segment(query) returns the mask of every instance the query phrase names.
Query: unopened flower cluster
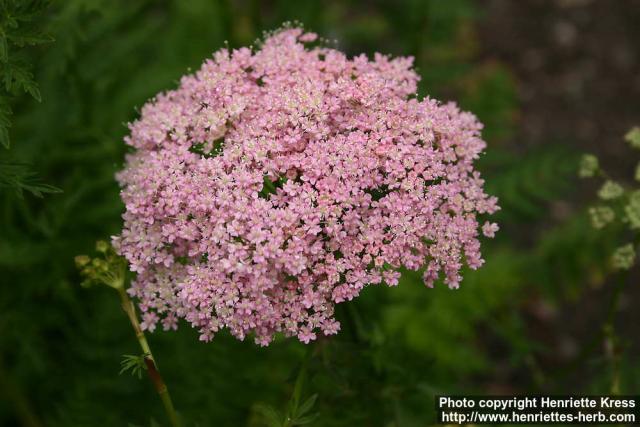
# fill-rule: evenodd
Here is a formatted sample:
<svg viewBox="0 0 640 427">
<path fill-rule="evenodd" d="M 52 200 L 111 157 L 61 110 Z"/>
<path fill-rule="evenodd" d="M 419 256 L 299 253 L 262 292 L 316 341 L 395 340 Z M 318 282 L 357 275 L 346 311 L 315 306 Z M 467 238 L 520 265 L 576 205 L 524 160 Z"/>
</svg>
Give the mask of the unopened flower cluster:
<svg viewBox="0 0 640 427">
<path fill-rule="evenodd" d="M 418 76 L 412 69 L 412 58 L 390 58 L 377 53 L 372 60 L 363 55 L 349 59 L 339 51 L 321 46 L 311 47 L 317 35 L 287 28 L 268 36 L 257 49 L 219 50 L 194 74 L 183 77 L 177 89 L 159 95 L 142 108 L 140 119 L 131 124 L 126 143 L 134 148 L 118 178 L 125 207 L 123 232 L 112 241 L 137 275 L 129 292 L 140 300 L 144 328 L 153 331 L 159 321 L 168 330 L 182 317 L 200 331 L 202 340 L 209 340 L 224 327 L 240 340 L 251 334 L 259 344 L 267 345 L 278 332 L 305 342 L 340 330 L 334 315 L 334 304 L 355 298 L 367 284 L 398 285 L 400 267 L 424 271 L 424 282 L 431 287 L 440 277 L 451 288 L 458 287 L 464 265 L 475 269 L 482 265 L 479 234 L 494 236 L 498 225 L 486 222 L 481 226 L 477 215 L 497 211 L 496 199 L 483 192 L 483 181 L 473 164 L 485 147 L 477 117 L 452 105 L 415 97 Z"/>
<path fill-rule="evenodd" d="M 591 154 L 585 154 L 580 161 L 579 177 L 602 177 L 604 181 L 598 192 L 598 196 L 604 203 L 590 208 L 589 213 L 593 227 L 597 229 L 602 229 L 619 220 L 625 229 L 636 235 L 636 242 L 629 242 L 617 248 L 611 258 L 611 264 L 616 269 L 629 269 L 635 264 L 636 254 L 637 238 L 640 231 L 640 189 L 636 186 L 626 186 L 610 178 L 600 166 L 598 158 Z M 640 149 L 640 128 L 634 127 L 623 137 L 633 149 Z M 636 167 L 634 179 L 640 182 L 640 161 Z"/>
</svg>

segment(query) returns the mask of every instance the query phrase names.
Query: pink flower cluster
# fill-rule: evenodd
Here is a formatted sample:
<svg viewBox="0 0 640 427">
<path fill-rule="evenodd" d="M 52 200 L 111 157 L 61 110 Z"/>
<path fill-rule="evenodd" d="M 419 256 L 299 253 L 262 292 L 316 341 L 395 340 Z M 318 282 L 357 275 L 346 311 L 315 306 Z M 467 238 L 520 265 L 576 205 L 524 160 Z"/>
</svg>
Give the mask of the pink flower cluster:
<svg viewBox="0 0 640 427">
<path fill-rule="evenodd" d="M 126 257 L 137 276 L 129 292 L 140 300 L 144 328 L 153 331 L 159 321 L 166 329 L 175 328 L 179 317 L 188 320 L 207 341 L 225 326 L 239 340 L 251 333 L 258 344 L 267 345 L 277 331 L 307 343 L 321 334 L 335 334 L 341 325 L 334 319 L 334 304 L 353 299 L 368 284 L 398 285 L 399 267 L 424 271 L 424 281 L 429 287 L 442 275 L 447 286 L 457 288 L 463 263 L 474 269 L 482 265 L 477 215 L 497 211 L 496 199 L 483 193 L 483 181 L 472 164 L 485 147 L 476 116 L 435 100 L 415 98 L 418 76 L 411 68 L 412 58 L 391 58 L 377 53 L 371 61 L 364 54 L 349 60 L 342 52 L 324 47 L 309 47 L 317 35 L 297 29 L 284 29 L 267 37 L 258 49 L 219 50 L 194 74 L 183 77 L 178 89 L 160 94 L 142 108 L 140 119 L 131 124 L 126 142 L 136 150 L 126 158 L 126 168 L 117 175 L 126 209 L 123 232 L 112 240 L 118 252 Z M 498 226 L 485 222 L 482 231 L 492 237 Z"/>
</svg>

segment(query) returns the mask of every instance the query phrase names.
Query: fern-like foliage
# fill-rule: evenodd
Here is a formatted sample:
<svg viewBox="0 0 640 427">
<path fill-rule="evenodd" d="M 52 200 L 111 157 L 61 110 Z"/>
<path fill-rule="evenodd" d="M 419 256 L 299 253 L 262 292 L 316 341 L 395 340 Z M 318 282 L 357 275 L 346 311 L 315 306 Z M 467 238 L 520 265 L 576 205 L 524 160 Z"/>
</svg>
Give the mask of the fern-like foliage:
<svg viewBox="0 0 640 427">
<path fill-rule="evenodd" d="M 13 112 L 10 103 L 11 98 L 22 93 L 28 94 L 37 101 L 41 102 L 41 96 L 39 88 L 34 78 L 32 68 L 24 52 L 27 47 L 50 42 L 54 39 L 44 31 L 42 22 L 45 18 L 45 12 L 49 2 L 41 0 L 0 0 L 0 76 L 2 89 L 0 91 L 0 142 L 5 148 L 9 148 L 10 144 L 9 129 L 11 125 L 10 118 Z"/>
<path fill-rule="evenodd" d="M 18 197 L 22 198 L 25 190 L 36 196 L 41 198 L 46 193 L 62 193 L 61 189 L 41 182 L 35 173 L 29 169 L 29 165 L 22 163 L 0 160 L 0 188 L 12 189 Z"/>
<path fill-rule="evenodd" d="M 485 171 L 487 191 L 491 194 L 499 197 L 502 211 L 498 214 L 501 220 L 506 219 L 527 222 L 540 219 L 544 216 L 548 216 L 549 202 L 567 194 L 575 181 L 575 172 L 578 161 L 578 155 L 570 150 L 552 145 L 548 145 L 519 155 L 495 148 L 481 162 L 481 170 Z"/>
</svg>

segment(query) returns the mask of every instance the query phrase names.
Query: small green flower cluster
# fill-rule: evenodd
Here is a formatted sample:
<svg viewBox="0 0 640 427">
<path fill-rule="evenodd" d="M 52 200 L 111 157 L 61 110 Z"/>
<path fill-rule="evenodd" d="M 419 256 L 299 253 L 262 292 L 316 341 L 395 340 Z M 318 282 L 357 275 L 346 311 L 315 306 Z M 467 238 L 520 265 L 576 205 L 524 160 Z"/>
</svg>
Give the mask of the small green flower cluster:
<svg viewBox="0 0 640 427">
<path fill-rule="evenodd" d="M 610 178 L 600 166 L 598 158 L 591 154 L 585 154 L 580 161 L 579 176 L 584 178 L 591 177 L 601 177 L 604 181 L 597 194 L 602 203 L 589 209 L 592 226 L 597 229 L 602 229 L 620 219 L 632 233 L 636 233 L 635 240 L 619 247 L 614 252 L 611 260 L 612 266 L 616 269 L 629 269 L 634 265 L 635 261 L 640 228 L 640 187 L 632 186 L 628 187 Z M 640 127 L 634 127 L 624 137 L 632 148 L 640 150 Z M 640 182 L 640 162 L 635 169 L 635 181 Z"/>
<path fill-rule="evenodd" d="M 104 284 L 117 290 L 124 287 L 126 268 L 127 266 L 124 258 L 116 254 L 112 246 L 108 243 L 104 241 L 97 241 L 95 250 L 99 253 L 98 257 L 92 258 L 86 255 L 79 255 L 75 257 L 75 263 L 77 267 L 84 279 L 81 285 L 87 287 L 98 284 Z"/>
</svg>

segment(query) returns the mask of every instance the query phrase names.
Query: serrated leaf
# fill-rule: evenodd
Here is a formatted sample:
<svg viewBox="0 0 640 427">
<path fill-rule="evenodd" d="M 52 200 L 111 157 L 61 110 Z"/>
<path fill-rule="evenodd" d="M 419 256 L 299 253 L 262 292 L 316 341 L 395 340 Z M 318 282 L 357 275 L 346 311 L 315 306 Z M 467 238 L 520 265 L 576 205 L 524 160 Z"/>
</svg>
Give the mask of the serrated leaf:
<svg viewBox="0 0 640 427">
<path fill-rule="evenodd" d="M 11 42 L 17 46 L 22 47 L 29 45 L 34 45 L 53 42 L 54 40 L 52 36 L 46 33 L 40 32 L 41 31 L 25 30 L 22 31 L 18 31 L 10 34 L 8 38 Z"/>
<path fill-rule="evenodd" d="M 30 192 L 37 197 L 41 197 L 46 193 L 59 193 L 63 190 L 53 186 L 39 182 L 35 173 L 30 170 L 27 164 L 8 161 L 0 161 L 0 188 L 8 188 L 13 190 L 21 198 L 24 190 Z"/>
<path fill-rule="evenodd" d="M 0 102 L 0 125 L 2 125 L 6 127 L 10 127 L 11 126 L 11 122 L 9 118 L 12 114 L 12 111 L 8 104 L 6 104 L 1 101 Z"/>
<path fill-rule="evenodd" d="M 5 124 L 0 124 L 0 144 L 6 148 L 7 150 L 10 146 L 10 140 L 8 128 Z"/>
<path fill-rule="evenodd" d="M 144 355 L 123 355 L 123 359 L 121 362 L 121 370 L 119 371 L 119 375 L 122 375 L 124 372 L 131 371 L 131 374 L 138 377 L 138 379 L 142 379 L 142 371 L 148 369 L 144 361 Z"/>
<path fill-rule="evenodd" d="M 313 407 L 318 397 L 318 394 L 315 394 L 310 397 L 303 403 L 300 406 L 296 414 L 296 418 L 304 415 L 310 411 Z"/>
<path fill-rule="evenodd" d="M 9 129 L 11 126 L 10 116 L 12 115 L 12 111 L 9 105 L 0 97 L 0 142 L 4 147 L 8 149 L 10 145 Z"/>
<path fill-rule="evenodd" d="M 24 90 L 30 94 L 36 101 L 40 102 L 42 101 L 41 94 L 39 88 L 39 87 L 35 81 L 31 81 L 30 84 L 24 85 L 23 86 Z"/>
<path fill-rule="evenodd" d="M 0 62 L 7 62 L 8 58 L 8 42 L 6 37 L 3 33 L 0 37 Z"/>
<path fill-rule="evenodd" d="M 268 405 L 260 404 L 256 406 L 256 411 L 262 416 L 269 427 L 282 427 L 282 417 L 280 413 L 275 409 Z"/>
<path fill-rule="evenodd" d="M 36 83 L 30 70 L 22 64 L 11 61 L 4 64 L 3 68 L 5 89 L 9 92 L 14 92 L 21 90 L 32 95 L 40 103 L 41 98 L 37 83 Z"/>
<path fill-rule="evenodd" d="M 306 425 L 311 423 L 314 421 L 318 418 L 320 414 L 319 413 L 315 413 L 310 415 L 294 419 L 293 421 L 293 425 L 295 426 Z"/>
<path fill-rule="evenodd" d="M 16 18 L 11 14 L 7 13 L 4 17 L 4 26 L 7 28 L 14 29 L 18 27 L 18 22 Z M 26 19 L 28 15 L 24 17 Z"/>
<path fill-rule="evenodd" d="M 306 361 L 304 362 L 296 379 L 290 403 L 290 413 L 295 414 L 298 409 L 304 383 L 306 374 Z"/>
<path fill-rule="evenodd" d="M 31 192 L 35 196 L 41 198 L 46 194 L 54 194 L 63 193 L 62 189 L 56 187 L 48 184 L 32 184 L 34 185 L 27 184 L 22 185 L 22 189 Z"/>
</svg>

